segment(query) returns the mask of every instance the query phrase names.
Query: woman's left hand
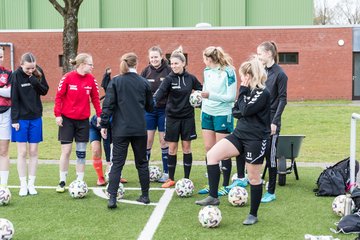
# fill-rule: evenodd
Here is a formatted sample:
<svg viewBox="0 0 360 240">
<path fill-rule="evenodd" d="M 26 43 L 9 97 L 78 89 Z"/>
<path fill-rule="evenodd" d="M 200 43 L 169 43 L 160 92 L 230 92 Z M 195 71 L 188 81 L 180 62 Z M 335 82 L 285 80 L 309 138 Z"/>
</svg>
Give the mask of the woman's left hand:
<svg viewBox="0 0 360 240">
<path fill-rule="evenodd" d="M 278 125 L 272 124 L 271 125 L 271 135 L 272 135 L 276 134 L 277 126 Z"/>
<path fill-rule="evenodd" d="M 201 94 L 202 98 L 209 98 L 209 92 L 205 91 L 202 91 Z"/>
</svg>

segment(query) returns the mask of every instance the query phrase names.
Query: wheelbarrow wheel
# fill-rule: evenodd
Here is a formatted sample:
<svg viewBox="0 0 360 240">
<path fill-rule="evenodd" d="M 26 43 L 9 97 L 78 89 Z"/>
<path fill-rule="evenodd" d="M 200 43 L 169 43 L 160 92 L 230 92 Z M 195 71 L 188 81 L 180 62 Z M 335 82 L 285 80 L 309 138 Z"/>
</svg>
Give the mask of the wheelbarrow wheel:
<svg viewBox="0 0 360 240">
<path fill-rule="evenodd" d="M 278 166 L 278 182 L 279 186 L 285 186 L 286 182 L 287 169 L 286 164 L 286 159 L 282 157 L 280 159 L 279 157 Z"/>
</svg>

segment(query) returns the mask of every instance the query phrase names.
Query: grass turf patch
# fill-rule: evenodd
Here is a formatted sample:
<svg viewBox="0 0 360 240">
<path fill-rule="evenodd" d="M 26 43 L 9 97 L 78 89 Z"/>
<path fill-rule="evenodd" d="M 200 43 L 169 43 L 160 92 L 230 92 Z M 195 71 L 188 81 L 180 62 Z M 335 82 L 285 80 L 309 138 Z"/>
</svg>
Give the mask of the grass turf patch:
<svg viewBox="0 0 360 240">
<path fill-rule="evenodd" d="M 304 234 L 323 235 L 332 235 L 330 229 L 340 219 L 331 210 L 332 197 L 316 197 L 312 191 L 322 168 L 309 168 L 301 167 L 299 171 L 300 180 L 295 180 L 294 174 L 287 175 L 287 185 L 282 187 L 277 186 L 276 190 L 277 200 L 271 203 L 260 205 L 259 214 L 259 222 L 253 226 L 243 226 L 242 222 L 249 212 L 250 201 L 243 207 L 232 207 L 225 197 L 220 197 L 221 203 L 219 207 L 222 213 L 223 219 L 219 227 L 215 229 L 203 229 L 197 219 L 200 207 L 194 204 L 195 200 L 201 199 L 205 196 L 195 193 L 191 198 L 180 198 L 174 195 L 156 232 L 153 239 L 296 239 L 304 239 Z M 18 197 L 18 189 L 12 188 L 11 191 L 13 196 L 10 205 L 0 207 L 0 216 L 8 219 L 14 224 L 16 233 L 14 239 L 135 239 L 139 236 L 155 207 L 151 206 L 142 206 L 123 203 L 119 203 L 118 208 L 112 211 L 107 208 L 107 201 L 90 192 L 84 199 L 72 199 L 67 192 L 63 194 L 56 193 L 54 189 L 38 189 L 38 196 Z M 58 165 L 52 165 L 40 164 L 36 186 L 56 186 L 58 179 Z M 194 183 L 196 192 L 208 181 L 204 176 L 206 166 L 193 166 L 191 177 Z M 139 187 L 137 175 L 134 165 L 125 165 L 124 175 L 129 181 L 124 187 Z M 87 166 L 85 180 L 90 187 L 95 187 L 96 177 L 92 166 Z M 16 166 L 12 164 L 9 185 L 18 185 Z M 125 200 L 135 200 L 140 194 L 139 190 L 132 191 L 128 190 L 125 194 Z M 159 190 L 149 192 L 152 202 L 158 202 L 164 192 Z M 69 183 L 74 177 L 75 167 L 71 164 L 68 179 Z M 177 168 L 176 180 L 183 176 L 183 168 L 180 164 Z M 342 235 L 333 235 L 342 239 L 354 239 L 356 235 Z M 160 187 L 161 183 L 151 183 L 151 187 Z M 251 188 L 247 187 L 248 193 Z"/>
</svg>

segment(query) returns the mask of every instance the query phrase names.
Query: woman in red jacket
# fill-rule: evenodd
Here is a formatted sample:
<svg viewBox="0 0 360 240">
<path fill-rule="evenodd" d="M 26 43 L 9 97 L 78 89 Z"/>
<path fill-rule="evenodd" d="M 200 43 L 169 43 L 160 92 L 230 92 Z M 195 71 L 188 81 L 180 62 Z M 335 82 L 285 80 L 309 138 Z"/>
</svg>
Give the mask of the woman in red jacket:
<svg viewBox="0 0 360 240">
<path fill-rule="evenodd" d="M 99 124 L 101 111 L 98 86 L 95 78 L 91 73 L 94 67 L 92 56 L 86 53 L 81 53 L 76 56 L 75 60 L 70 60 L 71 64 L 75 65 L 75 70 L 64 75 L 59 84 L 55 100 L 54 112 L 56 119 L 56 123 L 59 127 L 59 132 L 58 139 L 61 143 L 60 172 L 60 181 L 56 191 L 61 193 L 65 191 L 66 175 L 67 177 L 69 163 L 69 159 L 71 152 L 73 139 L 75 139 L 76 145 L 76 153 L 77 159 L 76 168 L 77 180 L 83 180 L 84 176 L 86 153 L 86 146 L 89 139 L 89 118 L 91 113 L 90 110 L 90 100 L 94 106 Z"/>
</svg>

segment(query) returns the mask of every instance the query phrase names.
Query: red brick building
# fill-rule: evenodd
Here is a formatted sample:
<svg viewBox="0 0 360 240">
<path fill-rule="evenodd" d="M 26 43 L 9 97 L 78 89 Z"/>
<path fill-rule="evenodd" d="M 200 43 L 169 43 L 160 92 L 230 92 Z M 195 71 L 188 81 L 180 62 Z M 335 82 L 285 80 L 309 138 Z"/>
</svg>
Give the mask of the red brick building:
<svg viewBox="0 0 360 240">
<path fill-rule="evenodd" d="M 289 78 L 288 85 L 288 100 L 341 99 L 351 100 L 356 98 L 353 93 L 353 58 L 354 54 L 353 45 L 353 27 L 307 27 L 257 28 L 210 28 L 198 29 L 194 28 L 172 29 L 117 29 L 81 30 L 79 34 L 79 52 L 89 52 L 93 57 L 95 67 L 94 74 L 100 84 L 104 69 L 108 66 L 112 67 L 114 75 L 118 70 L 119 58 L 124 53 L 132 51 L 140 57 L 139 72 L 147 65 L 147 49 L 154 45 L 159 45 L 165 53 L 170 53 L 181 44 L 188 58 L 188 70 L 202 80 L 202 71 L 204 67 L 202 56 L 202 51 L 209 46 L 221 46 L 232 56 L 236 68 L 249 56 L 256 51 L 257 45 L 266 40 L 272 40 L 277 43 L 279 50 L 287 63 L 287 53 L 291 58 L 292 64 L 281 64 Z M 10 68 L 10 42 L 13 46 L 14 52 L 15 69 L 19 64 L 20 56 L 24 53 L 30 51 L 37 57 L 37 62 L 44 70 L 50 86 L 50 90 L 44 100 L 53 100 L 55 96 L 57 85 L 62 75 L 59 57 L 62 53 L 62 31 L 0 31 L 0 42 L 5 48 L 5 65 Z"/>
</svg>

